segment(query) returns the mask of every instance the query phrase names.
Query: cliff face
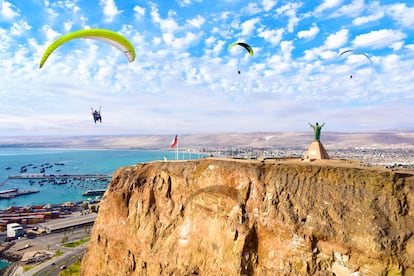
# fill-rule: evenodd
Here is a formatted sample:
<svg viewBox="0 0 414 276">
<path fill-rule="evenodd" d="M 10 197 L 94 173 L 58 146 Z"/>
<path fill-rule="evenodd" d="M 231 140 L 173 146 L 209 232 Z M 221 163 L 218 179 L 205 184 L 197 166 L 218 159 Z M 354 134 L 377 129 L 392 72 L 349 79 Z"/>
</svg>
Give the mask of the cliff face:
<svg viewBox="0 0 414 276">
<path fill-rule="evenodd" d="M 100 206 L 99 214 L 94 226 L 90 243 L 82 262 L 81 275 L 326 275 L 414 275 L 414 175 L 377 169 L 315 163 L 286 162 L 268 161 L 264 162 L 211 159 L 204 160 L 176 162 L 156 162 L 121 168 L 117 170 Z"/>
</svg>

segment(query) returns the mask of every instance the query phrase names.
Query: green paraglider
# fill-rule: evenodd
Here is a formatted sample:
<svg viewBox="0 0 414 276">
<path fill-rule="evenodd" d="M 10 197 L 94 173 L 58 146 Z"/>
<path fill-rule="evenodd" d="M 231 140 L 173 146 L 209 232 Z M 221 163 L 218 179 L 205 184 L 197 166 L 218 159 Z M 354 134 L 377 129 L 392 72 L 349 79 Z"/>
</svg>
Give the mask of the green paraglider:
<svg viewBox="0 0 414 276">
<path fill-rule="evenodd" d="M 122 51 L 130 63 L 134 61 L 136 56 L 134 47 L 128 39 L 122 35 L 116 32 L 110 30 L 104 29 L 87 29 L 85 30 L 78 30 L 67 34 L 62 36 L 56 40 L 51 44 L 48 47 L 44 52 L 40 62 L 39 68 L 42 68 L 44 64 L 50 55 L 59 47 L 69 41 L 75 39 L 82 38 L 99 40 L 108 43 Z"/>
<path fill-rule="evenodd" d="M 228 46 L 228 50 L 229 50 L 235 46 L 238 45 L 246 49 L 251 57 L 252 55 L 253 57 L 254 53 L 252 47 L 246 43 L 242 42 L 236 42 L 234 43 L 233 43 Z"/>
<path fill-rule="evenodd" d="M 254 54 L 252 47 L 246 43 L 242 42 L 235 42 L 233 43 L 228 46 L 228 50 L 229 50 L 235 46 L 240 46 L 247 50 L 250 56 L 253 56 Z M 239 68 L 238 70 L 238 74 L 241 74 L 241 72 Z"/>
</svg>

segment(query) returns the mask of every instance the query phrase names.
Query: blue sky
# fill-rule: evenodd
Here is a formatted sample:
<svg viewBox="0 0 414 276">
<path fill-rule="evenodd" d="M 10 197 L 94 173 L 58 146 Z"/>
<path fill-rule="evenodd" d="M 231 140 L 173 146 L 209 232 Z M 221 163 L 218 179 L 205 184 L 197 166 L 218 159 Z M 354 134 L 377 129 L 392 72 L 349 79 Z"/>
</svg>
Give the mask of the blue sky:
<svg viewBox="0 0 414 276">
<path fill-rule="evenodd" d="M 310 1 L 176 0 L 165 1 L 117 0 L 0 0 L 0 136 L 25 135 L 177 134 L 289 131 L 311 131 L 308 122 L 325 122 L 324 131 L 359 132 L 386 130 L 414 130 L 413 110 L 414 102 L 414 5 L 411 1 L 327 0 Z M 73 40 L 58 48 L 49 58 L 42 69 L 38 68 L 43 51 L 57 38 L 71 31 L 90 28 L 104 28 L 118 32 L 128 38 L 134 46 L 138 57 L 130 64 L 120 50 L 100 41 L 83 39 Z M 103 123 L 94 125 L 89 109 L 102 107 Z M 256 53 L 250 57 L 242 47 L 226 48 L 235 41 L 247 42 Z M 372 63 L 362 54 L 339 55 L 349 48 L 366 54 L 372 59 Z"/>
</svg>

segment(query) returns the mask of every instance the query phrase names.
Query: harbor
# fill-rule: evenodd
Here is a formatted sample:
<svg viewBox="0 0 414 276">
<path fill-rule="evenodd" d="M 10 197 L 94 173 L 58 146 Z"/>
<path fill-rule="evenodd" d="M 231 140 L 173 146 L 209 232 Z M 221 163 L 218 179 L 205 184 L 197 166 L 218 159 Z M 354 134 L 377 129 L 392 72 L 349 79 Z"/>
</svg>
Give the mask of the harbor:
<svg viewBox="0 0 414 276">
<path fill-rule="evenodd" d="M 44 180 L 48 181 L 52 180 L 55 184 L 66 184 L 66 181 L 61 181 L 61 179 L 65 180 L 69 179 L 80 180 L 91 179 L 95 179 L 99 181 L 109 181 L 113 175 L 109 174 L 52 174 L 48 175 L 44 174 L 21 174 L 19 175 L 11 175 L 6 178 L 0 185 L 0 187 L 6 184 L 9 180 L 13 179 L 17 179 L 40 180 Z M 0 193 L 1 195 L 1 190 Z"/>
</svg>

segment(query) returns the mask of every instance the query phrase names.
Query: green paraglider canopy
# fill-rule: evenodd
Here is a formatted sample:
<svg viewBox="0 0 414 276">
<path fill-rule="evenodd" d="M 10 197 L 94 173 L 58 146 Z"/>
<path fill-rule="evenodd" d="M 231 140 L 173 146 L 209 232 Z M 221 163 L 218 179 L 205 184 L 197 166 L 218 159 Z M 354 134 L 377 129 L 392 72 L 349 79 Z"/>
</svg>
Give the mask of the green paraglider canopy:
<svg viewBox="0 0 414 276">
<path fill-rule="evenodd" d="M 244 48 L 248 51 L 250 56 L 253 56 L 254 53 L 252 47 L 246 43 L 242 42 L 235 42 L 233 43 L 228 46 L 228 50 L 229 50 L 235 46 L 238 45 Z"/>
<path fill-rule="evenodd" d="M 62 45 L 71 40 L 80 38 L 93 39 L 102 41 L 108 43 L 122 51 L 130 63 L 134 61 L 136 56 L 134 47 L 130 41 L 119 33 L 110 30 L 104 29 L 87 29 L 85 30 L 80 30 L 72 32 L 62 36 L 56 40 L 51 44 L 48 47 L 44 52 L 40 62 L 39 68 L 42 68 L 44 64 L 48 58 L 53 52 L 55 50 Z"/>
</svg>

